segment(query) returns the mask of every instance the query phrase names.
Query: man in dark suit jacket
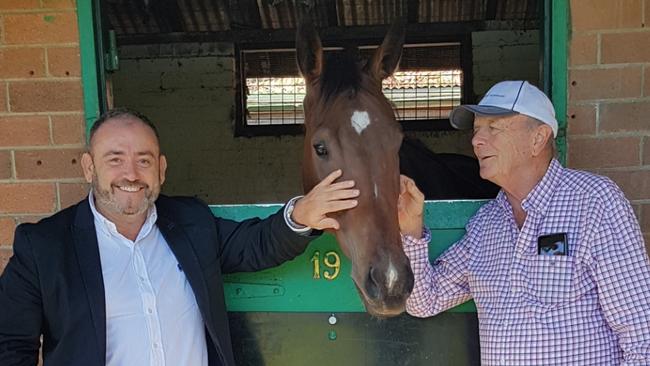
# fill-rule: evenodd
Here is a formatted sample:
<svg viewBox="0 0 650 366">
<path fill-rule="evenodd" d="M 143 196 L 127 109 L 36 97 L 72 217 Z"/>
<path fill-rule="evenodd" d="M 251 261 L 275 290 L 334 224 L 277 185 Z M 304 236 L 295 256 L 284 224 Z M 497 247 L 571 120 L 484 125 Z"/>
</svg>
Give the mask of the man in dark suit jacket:
<svg viewBox="0 0 650 366">
<path fill-rule="evenodd" d="M 126 110 L 109 111 L 97 121 L 90 133 L 89 150 L 82 158 L 85 177 L 92 187 L 89 198 L 35 224 L 22 224 L 15 230 L 14 253 L 0 279 L 0 366 L 37 364 L 41 335 L 44 365 L 118 365 L 217 365 L 230 366 L 234 363 L 223 291 L 222 273 L 253 271 L 275 266 L 300 254 L 314 236 L 310 229 L 338 228 L 338 223 L 328 213 L 355 207 L 357 192 L 350 181 L 333 183 L 342 173 L 334 172 L 305 196 L 294 199 L 282 210 L 266 219 L 253 219 L 237 222 L 213 217 L 208 207 L 197 199 L 159 196 L 166 169 L 166 159 L 160 152 L 157 130 L 145 116 Z"/>
</svg>

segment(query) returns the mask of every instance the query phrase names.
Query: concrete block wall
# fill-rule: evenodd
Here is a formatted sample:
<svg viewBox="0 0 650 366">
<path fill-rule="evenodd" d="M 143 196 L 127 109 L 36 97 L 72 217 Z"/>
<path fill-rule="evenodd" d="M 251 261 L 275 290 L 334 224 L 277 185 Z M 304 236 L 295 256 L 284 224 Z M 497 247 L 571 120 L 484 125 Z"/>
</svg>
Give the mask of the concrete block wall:
<svg viewBox="0 0 650 366">
<path fill-rule="evenodd" d="M 610 177 L 621 187 L 631 201 L 641 224 L 647 248 L 650 241 L 650 0 L 572 0 L 570 4 L 572 28 L 570 43 L 568 102 L 568 156 L 567 163 L 569 167 L 593 171 Z"/>
<path fill-rule="evenodd" d="M 111 75 L 115 105 L 131 107 L 144 113 L 155 121 L 160 130 L 162 147 L 168 158 L 170 169 L 162 192 L 173 195 L 195 195 L 212 204 L 282 202 L 302 192 L 301 185 L 302 136 L 262 137 L 245 138 L 233 136 L 235 92 L 234 87 L 234 52 L 230 44 L 180 44 L 129 46 L 120 47 L 120 70 Z M 503 79 L 506 72 L 509 78 L 523 78 L 535 83 L 538 77 L 539 32 L 487 31 L 474 34 L 473 47 L 475 70 L 474 90 L 481 95 L 495 82 Z M 435 152 L 460 153 L 472 156 L 471 132 L 445 131 L 441 132 L 409 132 L 408 135 L 418 137 Z"/>
<path fill-rule="evenodd" d="M 473 86 L 475 94 L 480 98 L 488 89 L 496 83 L 504 80 L 504 75 L 508 74 L 505 79 L 514 80 L 527 80 L 533 84 L 539 85 L 540 36 L 540 32 L 536 30 L 523 31 L 497 30 L 488 30 L 480 32 L 473 32 L 472 37 L 473 73 Z"/>
<path fill-rule="evenodd" d="M 79 200 L 87 192 L 79 165 L 80 154 L 83 150 L 84 128 L 79 52 L 79 38 L 75 0 L 0 0 L 0 272 L 10 256 L 15 226 L 23 222 L 31 222 L 52 214 Z"/>
<path fill-rule="evenodd" d="M 300 170 L 303 136 L 261 137 L 235 137 L 233 132 L 235 95 L 233 49 L 231 44 L 167 44 L 169 45 L 129 46 L 120 48 L 120 70 L 111 75 L 115 106 L 126 106 L 140 111 L 150 117 L 159 128 L 162 148 L 167 157 L 169 166 L 163 190 L 164 194 L 196 196 L 212 204 L 255 203 L 283 202 L 302 193 Z"/>
</svg>

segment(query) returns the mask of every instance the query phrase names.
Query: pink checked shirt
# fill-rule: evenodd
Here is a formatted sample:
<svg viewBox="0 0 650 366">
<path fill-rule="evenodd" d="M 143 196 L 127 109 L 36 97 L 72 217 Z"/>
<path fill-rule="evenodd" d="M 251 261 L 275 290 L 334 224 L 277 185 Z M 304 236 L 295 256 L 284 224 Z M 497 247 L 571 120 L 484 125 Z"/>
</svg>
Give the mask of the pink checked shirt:
<svg viewBox="0 0 650 366">
<path fill-rule="evenodd" d="M 430 239 L 428 229 L 422 239 L 404 237 L 404 247 L 415 274 L 415 287 L 407 303 L 407 312 L 416 317 L 432 316 L 473 298 L 477 306 L 482 365 L 604 365 L 650 365 L 650 265 L 638 224 L 630 205 L 618 187 L 608 178 L 564 168 L 553 159 L 545 176 L 521 204 L 528 216 L 521 230 L 517 228 L 511 207 L 502 190 L 494 200 L 484 205 L 468 223 L 466 235 L 431 264 L 428 260 L 427 246 Z M 537 254 L 537 236 L 566 232 L 568 241 L 568 256 L 545 256 Z"/>
</svg>

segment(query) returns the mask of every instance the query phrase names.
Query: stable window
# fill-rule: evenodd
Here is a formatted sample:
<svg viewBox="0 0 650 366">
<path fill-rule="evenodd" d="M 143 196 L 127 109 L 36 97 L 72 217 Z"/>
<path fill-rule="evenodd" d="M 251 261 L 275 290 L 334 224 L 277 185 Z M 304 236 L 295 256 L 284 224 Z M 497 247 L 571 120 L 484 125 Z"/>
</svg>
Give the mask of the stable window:
<svg viewBox="0 0 650 366">
<path fill-rule="evenodd" d="M 450 111 L 465 100 L 465 84 L 470 79 L 461 62 L 462 42 L 446 42 L 425 44 L 408 44 L 404 47 L 398 71 L 383 81 L 383 92 L 394 106 L 396 117 L 405 130 L 442 130 L 450 128 L 448 118 Z M 305 95 L 305 86 L 297 68 L 294 49 L 239 49 L 237 61 L 239 79 L 237 124 L 236 135 L 260 135 L 298 134 L 302 132 L 302 125 L 304 121 L 302 102 Z M 360 57 L 369 58 L 377 47 L 360 47 Z M 325 48 L 325 53 L 342 50 L 340 48 Z"/>
</svg>

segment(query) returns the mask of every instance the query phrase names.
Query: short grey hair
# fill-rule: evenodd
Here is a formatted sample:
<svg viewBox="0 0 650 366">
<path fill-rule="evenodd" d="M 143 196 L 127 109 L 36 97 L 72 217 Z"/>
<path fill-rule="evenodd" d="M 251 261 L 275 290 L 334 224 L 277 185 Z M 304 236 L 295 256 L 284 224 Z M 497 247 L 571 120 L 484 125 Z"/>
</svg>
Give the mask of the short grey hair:
<svg viewBox="0 0 650 366">
<path fill-rule="evenodd" d="M 552 157 L 557 158 L 558 154 L 556 142 L 556 139 L 552 136 L 547 142 L 545 148 L 550 149 L 551 153 L 552 153 Z M 529 120 L 529 125 L 531 129 L 536 128 L 542 126 L 547 126 L 549 125 L 533 117 L 529 116 L 526 115 L 528 122 Z"/>
</svg>

